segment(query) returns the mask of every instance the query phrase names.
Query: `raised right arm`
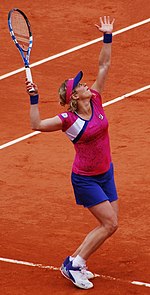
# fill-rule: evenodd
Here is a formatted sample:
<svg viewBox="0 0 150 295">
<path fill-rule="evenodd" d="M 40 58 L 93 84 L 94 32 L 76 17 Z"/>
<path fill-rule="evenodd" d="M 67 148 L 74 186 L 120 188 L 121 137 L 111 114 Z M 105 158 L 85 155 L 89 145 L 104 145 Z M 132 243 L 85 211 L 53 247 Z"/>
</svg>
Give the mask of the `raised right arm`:
<svg viewBox="0 0 150 295">
<path fill-rule="evenodd" d="M 62 122 L 58 115 L 54 117 L 41 120 L 40 115 L 38 104 L 38 90 L 36 85 L 26 81 L 26 85 L 27 91 L 30 96 L 30 116 L 31 128 L 34 130 L 44 132 L 51 132 L 55 131 L 62 130 Z M 31 94 L 29 91 L 33 86 L 35 88 L 35 92 Z"/>
</svg>

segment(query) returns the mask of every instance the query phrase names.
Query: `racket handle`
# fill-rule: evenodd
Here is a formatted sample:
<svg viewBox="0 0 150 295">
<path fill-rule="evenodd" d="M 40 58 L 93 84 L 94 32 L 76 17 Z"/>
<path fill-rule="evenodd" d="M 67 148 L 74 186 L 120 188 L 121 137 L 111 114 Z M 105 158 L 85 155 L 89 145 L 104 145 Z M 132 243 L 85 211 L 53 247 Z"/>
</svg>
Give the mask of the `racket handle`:
<svg viewBox="0 0 150 295">
<path fill-rule="evenodd" d="M 28 81 L 32 83 L 33 82 L 32 77 L 31 71 L 30 67 L 25 67 L 26 73 L 26 77 Z M 34 92 L 35 90 L 33 86 L 29 91 L 30 92 Z"/>
</svg>

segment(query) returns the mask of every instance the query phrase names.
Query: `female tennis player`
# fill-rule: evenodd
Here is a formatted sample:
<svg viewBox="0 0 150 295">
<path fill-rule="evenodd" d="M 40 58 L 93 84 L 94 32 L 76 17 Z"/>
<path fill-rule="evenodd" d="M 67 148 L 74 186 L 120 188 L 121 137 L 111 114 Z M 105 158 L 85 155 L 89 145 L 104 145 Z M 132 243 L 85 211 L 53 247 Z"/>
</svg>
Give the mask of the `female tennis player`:
<svg viewBox="0 0 150 295">
<path fill-rule="evenodd" d="M 111 156 L 108 129 L 108 122 L 102 106 L 102 101 L 101 96 L 110 65 L 111 59 L 112 34 L 114 21 L 109 16 L 100 17 L 100 24 L 95 26 L 103 33 L 103 43 L 99 58 L 98 76 L 90 89 L 86 84 L 81 82 L 83 74 L 81 70 L 73 79 L 65 80 L 60 87 L 59 91 L 60 99 L 60 104 L 68 107 L 66 111 L 51 118 L 41 120 L 38 107 L 38 90 L 35 84 L 28 81 L 26 83 L 27 91 L 30 96 L 30 116 L 32 129 L 45 132 L 50 132 L 58 130 L 62 130 L 68 137 L 74 145 L 76 153 L 72 168 L 72 173 L 71 178 L 77 205 L 82 205 L 90 211 L 98 221 L 98 226 L 91 231 L 85 238 L 79 247 L 70 255 L 66 257 L 61 267 L 61 271 L 64 276 L 69 279 L 78 287 L 84 289 L 89 289 L 93 287 L 93 283 L 89 280 L 94 277 L 93 273 L 87 270 L 86 265 L 87 259 L 117 230 L 118 198 L 114 178 L 114 171 Z M 30 90 L 33 86 L 35 90 L 31 95 Z"/>
</svg>

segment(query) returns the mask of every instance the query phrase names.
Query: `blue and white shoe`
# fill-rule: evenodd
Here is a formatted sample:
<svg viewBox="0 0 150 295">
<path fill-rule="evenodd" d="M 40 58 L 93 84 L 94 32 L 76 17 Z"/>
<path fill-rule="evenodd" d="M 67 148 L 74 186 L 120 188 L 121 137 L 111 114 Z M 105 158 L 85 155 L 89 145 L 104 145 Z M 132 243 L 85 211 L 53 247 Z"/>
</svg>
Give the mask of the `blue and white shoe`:
<svg viewBox="0 0 150 295">
<path fill-rule="evenodd" d="M 70 256 L 68 256 L 64 261 L 62 264 L 60 269 L 63 275 L 67 278 L 69 277 L 67 277 L 66 268 L 67 264 L 71 261 L 70 258 Z M 91 279 L 95 278 L 95 274 L 90 271 L 88 271 L 86 266 L 84 266 L 83 269 L 85 273 L 85 274 L 87 277 L 87 279 Z"/>
<path fill-rule="evenodd" d="M 93 283 L 90 282 L 87 277 L 85 271 L 85 269 L 81 267 L 73 267 L 72 265 L 72 261 L 68 263 L 65 268 L 61 269 L 61 273 L 67 278 L 73 282 L 73 284 L 82 289 L 89 289 L 93 287 Z"/>
</svg>

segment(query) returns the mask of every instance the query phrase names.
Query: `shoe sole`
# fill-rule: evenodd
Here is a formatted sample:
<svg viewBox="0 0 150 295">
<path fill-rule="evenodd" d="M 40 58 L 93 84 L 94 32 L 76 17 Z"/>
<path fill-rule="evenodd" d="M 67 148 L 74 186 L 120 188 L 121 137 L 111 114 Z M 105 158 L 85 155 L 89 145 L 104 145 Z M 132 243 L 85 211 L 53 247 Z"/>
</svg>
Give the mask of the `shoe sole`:
<svg viewBox="0 0 150 295">
<path fill-rule="evenodd" d="M 65 274 L 61 268 L 60 267 L 61 274 L 66 278 L 69 280 L 71 279 Z"/>
<path fill-rule="evenodd" d="M 91 287 L 87 288 L 83 287 L 85 286 L 80 286 L 76 283 L 69 277 L 65 274 L 61 268 L 60 269 L 61 273 L 64 277 L 70 281 L 77 287 L 81 289 L 86 289 L 84 290 L 90 289 L 94 287 L 93 284 Z"/>
<path fill-rule="evenodd" d="M 87 274 L 87 279 L 90 280 L 95 278 L 96 276 L 96 274 L 92 273 L 91 274 L 93 275 L 89 276 Z M 63 268 L 60 268 L 60 270 L 63 276 L 67 278 L 68 279 L 70 278 L 63 272 Z"/>
</svg>

